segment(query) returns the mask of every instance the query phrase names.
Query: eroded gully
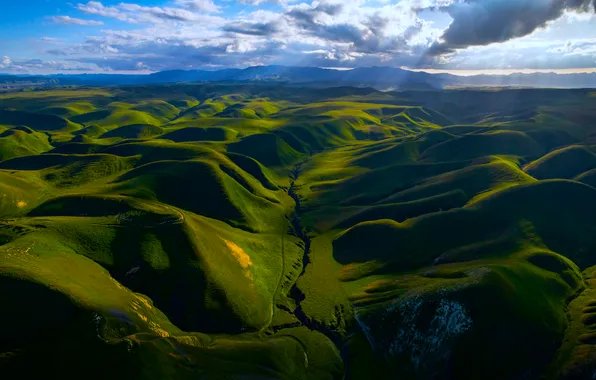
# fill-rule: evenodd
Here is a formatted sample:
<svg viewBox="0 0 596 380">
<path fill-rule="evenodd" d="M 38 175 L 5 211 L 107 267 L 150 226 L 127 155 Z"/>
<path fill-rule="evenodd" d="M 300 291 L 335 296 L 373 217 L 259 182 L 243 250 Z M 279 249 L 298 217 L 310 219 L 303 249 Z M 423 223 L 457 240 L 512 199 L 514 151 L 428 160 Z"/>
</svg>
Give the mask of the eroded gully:
<svg viewBox="0 0 596 380">
<path fill-rule="evenodd" d="M 308 316 L 303 310 L 302 303 L 306 297 L 304 293 L 298 288 L 297 284 L 299 280 L 305 273 L 307 267 L 311 261 L 310 257 L 311 251 L 311 237 L 302 222 L 302 217 L 304 210 L 303 203 L 304 199 L 298 194 L 299 187 L 296 183 L 308 159 L 306 159 L 294 165 L 289 172 L 290 183 L 286 193 L 295 201 L 295 207 L 293 211 L 289 216 L 291 234 L 292 234 L 301 240 L 303 252 L 302 257 L 302 270 L 296 281 L 289 292 L 289 296 L 294 300 L 296 307 L 292 312 L 296 318 L 300 321 L 300 324 L 311 330 L 317 331 L 328 337 L 337 347 L 341 347 L 342 343 L 342 338 L 339 333 L 330 329 L 315 319 Z"/>
</svg>

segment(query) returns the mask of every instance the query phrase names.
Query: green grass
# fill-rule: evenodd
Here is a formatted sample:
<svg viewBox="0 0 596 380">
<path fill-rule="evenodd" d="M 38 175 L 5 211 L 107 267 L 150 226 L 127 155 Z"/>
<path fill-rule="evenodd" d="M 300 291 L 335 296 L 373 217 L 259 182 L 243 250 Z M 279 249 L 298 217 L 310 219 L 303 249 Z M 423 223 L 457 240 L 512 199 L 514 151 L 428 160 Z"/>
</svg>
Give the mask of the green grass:
<svg viewBox="0 0 596 380">
<path fill-rule="evenodd" d="M 209 100 L 188 109 L 183 112 L 176 118 L 176 122 L 192 121 L 194 119 L 208 116 L 212 116 L 223 111 L 226 107 L 226 104 L 220 102 L 210 101 Z"/>
<path fill-rule="evenodd" d="M 78 136 L 78 135 L 82 135 L 89 138 L 95 138 L 100 136 L 107 132 L 108 131 L 104 128 L 100 127 L 96 125 L 91 125 L 91 126 L 83 128 L 77 131 L 73 132 L 73 135 Z"/>
<path fill-rule="evenodd" d="M 299 161 L 303 155 L 299 152 L 293 149 L 286 141 L 274 134 L 257 134 L 248 136 L 237 142 L 229 144 L 227 148 L 229 152 L 242 154 L 253 158 L 265 166 L 278 167 L 285 167 Z"/>
<path fill-rule="evenodd" d="M 516 166 L 504 160 L 497 158 L 489 158 L 488 162 L 475 165 L 471 165 L 465 168 L 425 179 L 418 184 L 406 190 L 399 191 L 379 201 L 379 203 L 404 202 L 435 196 L 454 190 L 461 190 L 468 200 L 475 200 L 475 197 L 482 197 L 495 191 L 519 184 L 535 182 L 535 179 L 527 175 Z"/>
<path fill-rule="evenodd" d="M 386 276 L 367 285 L 356 300 L 358 318 L 374 348 L 374 355 L 386 357 L 374 370 L 379 373 L 398 374 L 404 377 L 421 377 L 444 371 L 458 378 L 474 378 L 479 377 L 491 379 L 510 378 L 527 372 L 527 363 L 531 362 L 541 371 L 552 357 L 564 335 L 567 321 L 564 309 L 567 299 L 581 288 L 581 275 L 568 261 L 555 268 L 541 268 L 522 260 L 511 260 L 506 262 L 487 262 L 455 267 L 438 267 L 433 271 L 423 271 L 405 276 Z M 510 345 L 511 340 L 515 340 L 518 344 Z"/>
<path fill-rule="evenodd" d="M 82 101 L 80 102 L 70 102 L 63 105 L 59 105 L 51 106 L 37 110 L 36 112 L 58 116 L 65 118 L 67 118 L 85 113 L 92 112 L 95 108 L 95 106 L 89 102 Z"/>
<path fill-rule="evenodd" d="M 567 378 L 590 375 L 596 350 L 594 276 L 596 244 L 596 167 L 594 113 L 596 99 L 585 90 L 454 90 L 435 92 L 380 92 L 364 88 L 315 89 L 284 86 L 173 84 L 165 86 L 134 86 L 45 90 L 0 94 L 0 278 L 2 313 L 0 320 L 0 372 L 8 378 L 119 379 L 233 379 L 452 378 L 456 379 Z"/>
<path fill-rule="evenodd" d="M 147 124 L 157 126 L 161 125 L 163 119 L 152 115 L 146 112 L 125 108 L 119 105 L 114 105 L 112 109 L 95 111 L 88 113 L 79 115 L 71 118 L 74 122 L 82 124 L 87 126 L 91 125 L 95 125 L 106 128 L 114 128 L 121 125 L 140 124 Z"/>
<path fill-rule="evenodd" d="M 0 217 L 5 218 L 12 217 L 24 214 L 37 205 L 50 195 L 50 192 L 47 185 L 40 177 L 38 173 L 32 172 L 17 172 L 6 170 L 0 170 Z"/>
<path fill-rule="evenodd" d="M 158 138 L 170 140 L 176 142 L 205 141 L 228 141 L 235 140 L 239 134 L 236 130 L 226 127 L 210 127 L 206 128 L 194 127 L 188 127 L 177 129 L 163 134 Z"/>
<path fill-rule="evenodd" d="M 484 245 L 497 244 L 506 241 L 516 246 L 516 239 L 527 239 L 524 231 L 519 229 L 518 222 L 527 221 L 536 229 L 537 238 L 551 249 L 567 256 L 584 268 L 593 261 L 587 252 L 595 246 L 586 235 L 594 226 L 589 215 L 596 206 L 592 198 L 596 189 L 575 182 L 558 181 L 531 183 L 512 187 L 493 194 L 467 207 L 443 212 L 433 213 L 399 223 L 394 221 L 382 220 L 360 223 L 341 234 L 335 239 L 334 256 L 342 263 L 386 260 L 392 257 L 392 264 L 404 271 L 418 267 L 430 265 L 436 260 L 454 250 L 468 247 L 472 250 L 466 253 L 466 260 L 483 258 L 494 254 Z M 384 244 L 372 255 L 362 248 L 382 238 Z M 570 196 L 554 204 L 546 201 L 562 191 Z M 394 255 L 398 241 L 401 254 Z M 423 239 L 432 232 L 434 239 Z"/>
<path fill-rule="evenodd" d="M 52 147 L 49 143 L 48 136 L 42 133 L 34 131 L 26 127 L 16 127 L 14 128 L 8 129 L 0 133 L 0 161 L 22 156 L 36 155 L 50 150 Z"/>
<path fill-rule="evenodd" d="M 270 231 L 278 226 L 284 215 L 284 208 L 276 196 L 253 179 L 244 175 L 233 165 L 224 166 L 204 160 L 181 161 L 161 161 L 144 165 L 130 171 L 115 180 L 109 192 L 154 200 L 202 215 L 223 220 L 235 226 L 254 231 Z"/>
<path fill-rule="evenodd" d="M 44 131 L 73 131 L 81 128 L 80 126 L 67 119 L 52 115 L 46 115 L 14 110 L 0 110 L 0 123 L 5 125 L 20 126 L 22 125 L 27 126 L 35 130 Z"/>
<path fill-rule="evenodd" d="M 137 141 L 123 140 L 118 143 L 103 147 L 100 152 L 104 153 L 111 154 L 123 157 L 140 156 L 141 158 L 140 163 L 145 163 L 166 160 L 185 160 L 195 158 L 213 153 L 213 149 L 200 145 L 180 143 L 164 140 L 154 139 L 147 141 Z"/>
<path fill-rule="evenodd" d="M 552 152 L 527 165 L 524 169 L 527 173 L 538 179 L 543 179 L 562 178 L 571 179 L 579 175 L 584 172 L 596 167 L 596 153 L 590 147 L 582 146 L 569 146 Z"/>
<path fill-rule="evenodd" d="M 214 376 L 223 371 L 241 376 L 272 374 L 279 378 L 294 376 L 306 379 L 305 353 L 302 342 L 318 344 L 317 337 L 310 337 L 308 332 L 296 331 L 269 338 L 262 338 L 249 334 L 237 336 L 211 336 L 200 333 L 185 333 L 173 326 L 165 315 L 159 311 L 147 297 L 132 292 L 113 279 L 106 270 L 53 237 L 33 234 L 29 237 L 3 246 L 0 264 L 2 285 L 15 291 L 11 293 L 2 292 L 2 304 L 19 312 L 4 315 L 1 320 L 12 327 L 10 335 L 4 335 L 3 348 L 29 347 L 26 351 L 18 350 L 2 362 L 5 375 L 31 376 L 43 373 L 69 378 L 74 378 L 89 370 L 88 378 L 99 379 L 107 377 L 123 379 L 134 374 L 151 379 L 175 376 L 179 378 L 191 378 L 199 375 Z M 43 320 L 32 318 L 47 306 Z M 102 366 L 97 361 L 110 361 L 118 366 Z M 63 356 L 73 359 L 74 363 L 64 365 Z M 36 346 L 30 344 L 38 339 L 43 339 Z M 36 366 L 24 365 L 35 361 Z M 85 351 L 80 350 L 81 345 L 86 347 Z"/>
<path fill-rule="evenodd" d="M 510 155 L 535 157 L 544 152 L 538 143 L 523 133 L 514 131 L 496 131 L 477 134 L 471 134 L 444 142 L 426 150 L 421 157 L 423 160 L 431 162 L 444 161 L 451 161 L 471 159 L 488 155 Z"/>
<path fill-rule="evenodd" d="M 251 108 L 247 108 L 240 104 L 236 104 L 227 107 L 221 111 L 212 116 L 225 118 L 229 117 L 231 118 L 254 119 L 260 119 L 259 115 L 256 114 L 255 110 Z"/>
<path fill-rule="evenodd" d="M 582 182 L 593 187 L 596 187 L 596 169 L 592 169 L 592 170 L 587 171 L 579 175 L 574 179 L 577 181 Z"/>
<path fill-rule="evenodd" d="M 399 222 L 425 214 L 434 212 L 445 211 L 465 205 L 468 199 L 465 193 L 459 189 L 448 192 L 411 201 L 396 203 L 391 203 L 369 206 L 340 207 L 325 209 L 325 208 L 308 216 L 314 219 L 313 224 L 317 230 L 325 231 L 334 228 L 348 228 L 361 222 L 365 221 L 387 219 L 395 220 Z M 318 214 L 328 215 L 335 212 L 336 218 L 317 223 Z"/>
<path fill-rule="evenodd" d="M 180 112 L 180 109 L 169 103 L 161 100 L 152 100 L 148 101 L 144 101 L 138 104 L 134 105 L 131 109 L 135 111 L 143 112 L 160 118 L 171 119 L 175 118 Z"/>
<path fill-rule="evenodd" d="M 163 129 L 159 127 L 153 125 L 147 124 L 130 124 L 132 125 L 127 125 L 113 129 L 101 135 L 101 138 L 108 138 L 117 137 L 126 139 L 147 138 L 160 135 L 164 133 Z"/>
</svg>

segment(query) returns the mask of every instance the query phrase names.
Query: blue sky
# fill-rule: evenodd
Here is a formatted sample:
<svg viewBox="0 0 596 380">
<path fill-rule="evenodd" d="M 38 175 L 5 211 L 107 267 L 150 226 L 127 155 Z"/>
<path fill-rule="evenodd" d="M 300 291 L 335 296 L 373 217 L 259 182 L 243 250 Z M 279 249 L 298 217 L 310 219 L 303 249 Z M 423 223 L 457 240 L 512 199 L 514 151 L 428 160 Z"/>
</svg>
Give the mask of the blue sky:
<svg viewBox="0 0 596 380">
<path fill-rule="evenodd" d="M 561 71 L 596 71 L 596 0 L 320 0 L 305 2 L 298 0 L 105 0 L 101 1 L 13 0 L 0 4 L 0 73 L 106 72 L 141 73 L 172 69 L 211 69 L 273 64 L 346 68 L 365 66 L 388 66 L 461 73 L 556 70 Z"/>
</svg>

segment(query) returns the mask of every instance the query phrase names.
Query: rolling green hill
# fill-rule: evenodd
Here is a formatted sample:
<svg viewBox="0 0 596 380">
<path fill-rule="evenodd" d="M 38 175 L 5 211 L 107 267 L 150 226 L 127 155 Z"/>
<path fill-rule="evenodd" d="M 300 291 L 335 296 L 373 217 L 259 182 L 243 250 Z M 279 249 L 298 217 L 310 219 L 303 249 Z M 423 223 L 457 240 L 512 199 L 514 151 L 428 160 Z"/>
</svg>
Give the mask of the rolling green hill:
<svg viewBox="0 0 596 380">
<path fill-rule="evenodd" d="M 574 145 L 553 151 L 537 160 L 532 162 L 525 167 L 526 172 L 538 179 L 561 178 L 566 178 L 571 179 L 580 174 L 596 167 L 596 150 L 587 146 L 577 146 Z"/>
<path fill-rule="evenodd" d="M 202 141 L 224 141 L 233 140 L 238 136 L 238 132 L 230 128 L 224 127 L 210 127 L 206 128 L 194 127 L 188 127 L 177 129 L 163 134 L 158 138 L 170 140 L 177 142 Z"/>
<path fill-rule="evenodd" d="M 149 124 L 132 124 L 116 128 L 102 134 L 100 138 L 108 138 L 117 137 L 125 139 L 147 138 L 159 135 L 163 133 L 163 129 Z"/>
<path fill-rule="evenodd" d="M 27 127 L 21 126 L 4 130 L 0 135 L 0 160 L 5 160 L 17 157 L 39 154 L 47 151 L 53 148 L 49 143 L 48 136 L 41 132 L 37 132 Z"/>
<path fill-rule="evenodd" d="M 0 378 L 121 379 L 321 379 L 515 379 L 566 380 L 591 378 L 596 368 L 596 98 L 584 90 L 540 90 L 380 92 L 370 89 L 345 87 L 324 89 L 251 85 L 175 84 L 168 85 L 62 89 L 0 94 L 0 303 Z"/>
</svg>

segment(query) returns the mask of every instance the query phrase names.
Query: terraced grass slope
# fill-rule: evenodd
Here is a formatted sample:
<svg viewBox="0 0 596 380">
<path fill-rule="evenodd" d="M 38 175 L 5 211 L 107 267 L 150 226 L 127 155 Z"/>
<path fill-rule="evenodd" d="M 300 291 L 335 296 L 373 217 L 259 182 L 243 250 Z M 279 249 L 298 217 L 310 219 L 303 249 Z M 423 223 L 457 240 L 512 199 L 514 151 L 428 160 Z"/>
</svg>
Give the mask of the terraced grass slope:
<svg viewBox="0 0 596 380">
<path fill-rule="evenodd" d="M 596 219 L 596 98 L 582 90 L 539 90 L 411 92 L 395 93 L 344 87 L 319 90 L 277 86 L 173 85 L 54 90 L 0 94 L 0 340 L 0 374 L 1 378 L 132 379 L 588 379 L 596 370 L 595 305 Z"/>
</svg>

